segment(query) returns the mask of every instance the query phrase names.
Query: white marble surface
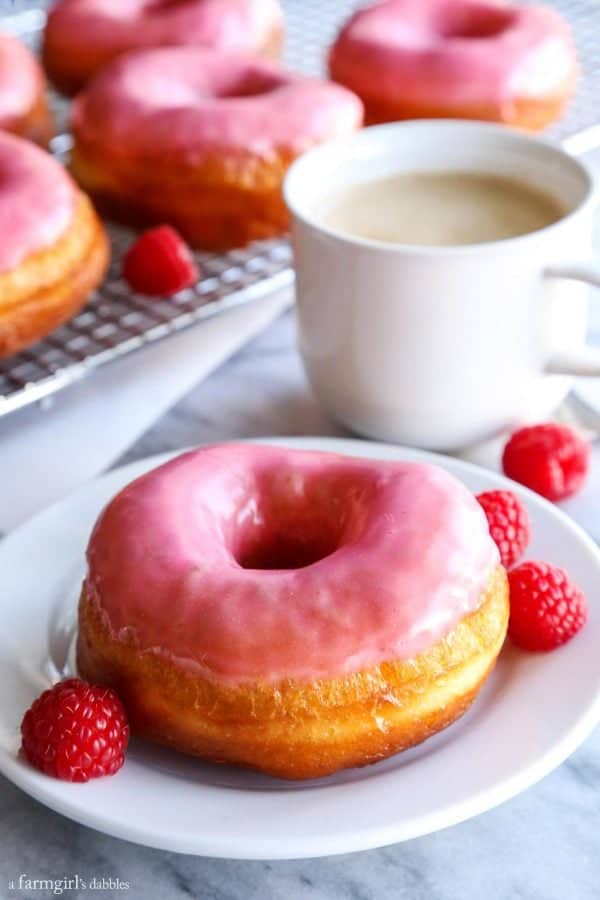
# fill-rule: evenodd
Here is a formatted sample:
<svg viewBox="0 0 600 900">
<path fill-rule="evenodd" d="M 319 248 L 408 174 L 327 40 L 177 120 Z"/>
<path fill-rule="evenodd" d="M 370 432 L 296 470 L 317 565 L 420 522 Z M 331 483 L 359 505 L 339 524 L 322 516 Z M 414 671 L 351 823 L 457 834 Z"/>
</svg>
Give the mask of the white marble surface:
<svg viewBox="0 0 600 900">
<path fill-rule="evenodd" d="M 69 821 L 42 807 L 0 777 L 0 898 L 34 899 L 50 896 L 49 892 L 9 890 L 8 883 L 24 872 L 37 879 L 69 876 L 118 878 L 131 884 L 127 891 L 69 892 L 63 896 L 83 899 L 95 895 L 111 900 L 122 897 L 142 900 L 192 898 L 203 900 L 441 900 L 592 900 L 600 896 L 600 729 L 569 761 L 535 787 L 496 810 L 451 829 L 401 845 L 343 857 L 295 862 L 257 863 L 192 858 L 135 846 L 97 833 Z M 123 461 L 192 444 L 238 437 L 274 434 L 333 434 L 340 433 L 322 414 L 308 391 L 295 349 L 292 318 L 288 314 L 194 390 L 130 449 Z M 600 461 L 598 457 L 594 478 L 583 497 L 571 504 L 571 513 L 588 522 L 600 537 L 600 513 L 593 515 L 600 492 Z"/>
</svg>

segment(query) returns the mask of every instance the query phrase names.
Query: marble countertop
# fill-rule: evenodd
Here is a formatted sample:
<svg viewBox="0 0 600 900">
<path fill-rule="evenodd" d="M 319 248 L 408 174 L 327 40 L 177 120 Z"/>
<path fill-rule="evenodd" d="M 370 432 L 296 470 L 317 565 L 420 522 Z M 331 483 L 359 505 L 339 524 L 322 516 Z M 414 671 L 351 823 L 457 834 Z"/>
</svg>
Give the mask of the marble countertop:
<svg viewBox="0 0 600 900">
<path fill-rule="evenodd" d="M 242 862 L 196 858 L 140 847 L 99 834 L 67 820 L 36 803 L 0 777 L 0 899 L 36 900 L 51 894 L 41 891 L 11 890 L 8 885 L 23 872 L 40 879 L 73 876 L 120 879 L 131 886 L 126 890 L 103 890 L 95 894 L 109 900 L 125 897 L 138 900 L 197 898 L 201 900 L 405 900 L 589 900 L 600 897 L 600 728 L 565 764 L 533 788 L 499 808 L 454 828 L 400 845 L 346 856 L 293 862 Z M 323 416 L 307 388 L 295 347 L 292 317 L 288 313 L 191 392 L 132 447 L 121 462 L 130 461 L 149 454 L 203 442 L 262 435 L 343 434 Z M 599 536 L 600 514 L 594 515 L 594 498 L 600 496 L 600 464 L 584 496 L 574 503 L 569 511 Z M 91 894 L 72 891 L 63 896 L 83 900 Z"/>
</svg>

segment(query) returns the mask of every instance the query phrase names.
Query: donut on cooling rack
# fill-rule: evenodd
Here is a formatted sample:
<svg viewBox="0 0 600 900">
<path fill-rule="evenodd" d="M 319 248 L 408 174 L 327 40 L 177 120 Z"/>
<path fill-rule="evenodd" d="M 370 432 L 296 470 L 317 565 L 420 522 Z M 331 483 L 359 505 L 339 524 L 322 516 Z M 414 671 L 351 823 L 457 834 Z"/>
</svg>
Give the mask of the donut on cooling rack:
<svg viewBox="0 0 600 900">
<path fill-rule="evenodd" d="M 44 336 L 75 314 L 101 280 L 108 264 L 109 250 L 107 236 L 86 195 L 79 191 L 63 167 L 45 152 L 23 139 L 4 133 L 0 137 L 0 308 L 0 358 L 21 350 Z"/>
<path fill-rule="evenodd" d="M 290 220 L 281 194 L 282 177 L 296 156 L 312 145 L 357 129 L 362 121 L 362 104 L 352 93 L 336 84 L 288 72 L 270 61 L 194 48 L 183 47 L 134 52 L 119 58 L 102 71 L 75 100 L 72 117 L 73 136 L 72 171 L 79 182 L 111 217 L 134 224 L 165 222 L 173 224 L 194 247 L 223 250 L 284 233 Z"/>
<path fill-rule="evenodd" d="M 488 120 L 532 130 L 540 130 L 560 117 L 575 87 L 578 68 L 570 28 L 557 12 L 544 6 L 520 6 L 484 0 L 383 0 L 354 14 L 342 29 L 329 53 L 330 77 L 358 93 L 365 105 L 368 124 L 411 118 L 451 117 Z"/>
<path fill-rule="evenodd" d="M 112 500 L 97 521 L 88 546 L 88 570 L 80 600 L 77 663 L 81 676 L 116 688 L 126 705 L 134 733 L 211 761 L 247 766 L 280 777 L 295 779 L 324 776 L 343 768 L 368 764 L 410 747 L 449 725 L 467 709 L 492 669 L 504 641 L 508 615 L 507 580 L 480 505 L 461 483 L 435 465 L 389 462 L 265 446 L 219 445 L 185 454 L 134 481 Z"/>
<path fill-rule="evenodd" d="M 10 35 L 0 32 L 0 130 L 11 132 L 33 141 L 43 146 L 47 146 L 53 132 L 53 120 L 47 103 L 45 78 L 42 70 L 36 59 L 26 46 Z"/>
<path fill-rule="evenodd" d="M 49 12 L 43 43 L 43 58 L 46 69 L 55 85 L 66 94 L 74 94 L 101 68 L 114 58 L 129 50 L 165 46 L 192 45 L 237 52 L 249 52 L 278 58 L 283 38 L 283 20 L 279 0 L 186 0 L 180 3 L 169 0 L 58 0 Z"/>
</svg>

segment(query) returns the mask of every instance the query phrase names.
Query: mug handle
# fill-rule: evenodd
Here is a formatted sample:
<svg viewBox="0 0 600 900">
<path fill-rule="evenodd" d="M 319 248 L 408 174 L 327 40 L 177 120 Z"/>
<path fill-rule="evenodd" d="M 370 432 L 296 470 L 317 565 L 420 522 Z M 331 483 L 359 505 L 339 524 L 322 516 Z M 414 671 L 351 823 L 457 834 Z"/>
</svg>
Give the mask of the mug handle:
<svg viewBox="0 0 600 900">
<path fill-rule="evenodd" d="M 588 345 L 581 349 L 556 353 L 550 358 L 545 367 L 546 372 L 553 374 L 580 376 L 600 377 L 600 348 L 595 348 Z M 582 282 L 600 289 L 600 264 L 587 261 L 550 265 L 544 271 L 544 277 L 554 277 Z"/>
<path fill-rule="evenodd" d="M 600 349 L 587 346 L 578 351 L 567 351 L 555 354 L 545 366 L 547 372 L 553 374 L 600 377 Z M 582 261 L 551 266 L 545 269 L 544 275 L 548 277 L 556 277 L 578 281 L 600 288 L 600 264 L 589 261 Z M 576 157 L 600 147 L 600 124 L 596 124 L 573 135 L 562 142 L 562 148 L 568 153 Z"/>
</svg>

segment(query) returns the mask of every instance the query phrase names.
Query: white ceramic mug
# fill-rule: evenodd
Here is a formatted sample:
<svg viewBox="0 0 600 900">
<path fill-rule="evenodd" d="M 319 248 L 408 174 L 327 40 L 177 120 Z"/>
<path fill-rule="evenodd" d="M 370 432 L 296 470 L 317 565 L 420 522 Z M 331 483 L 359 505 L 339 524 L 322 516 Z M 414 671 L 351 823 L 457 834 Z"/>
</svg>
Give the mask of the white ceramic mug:
<svg viewBox="0 0 600 900">
<path fill-rule="evenodd" d="M 524 421 L 548 416 L 564 398 L 575 375 L 600 375 L 600 354 L 585 345 L 589 284 L 600 286 L 600 266 L 590 262 L 595 198 L 593 179 L 588 168 L 555 145 L 496 125 L 467 121 L 423 120 L 376 126 L 310 151 L 292 165 L 285 182 L 285 197 L 293 218 L 299 342 L 309 380 L 327 412 L 354 431 L 377 438 L 444 450 L 462 448 Z M 326 197 L 354 184 L 412 171 L 467 170 L 517 177 L 554 195 L 568 212 L 559 221 L 539 231 L 503 241 L 466 246 L 413 246 L 378 242 L 331 230 L 318 220 Z"/>
</svg>

